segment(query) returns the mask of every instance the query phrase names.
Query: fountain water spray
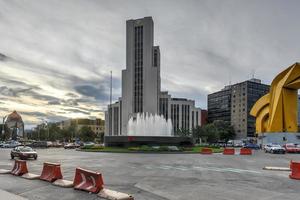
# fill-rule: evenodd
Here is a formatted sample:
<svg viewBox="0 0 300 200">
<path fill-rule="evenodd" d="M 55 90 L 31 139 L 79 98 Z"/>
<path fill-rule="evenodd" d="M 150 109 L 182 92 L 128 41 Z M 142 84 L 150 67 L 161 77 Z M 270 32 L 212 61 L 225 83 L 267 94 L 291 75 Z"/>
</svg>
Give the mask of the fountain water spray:
<svg viewBox="0 0 300 200">
<path fill-rule="evenodd" d="M 154 115 L 147 113 L 138 113 L 135 120 L 132 116 L 129 120 L 128 125 L 128 135 L 131 136 L 173 136 L 172 133 L 172 123 L 170 119 L 167 120 L 162 116 L 156 114 Z"/>
</svg>

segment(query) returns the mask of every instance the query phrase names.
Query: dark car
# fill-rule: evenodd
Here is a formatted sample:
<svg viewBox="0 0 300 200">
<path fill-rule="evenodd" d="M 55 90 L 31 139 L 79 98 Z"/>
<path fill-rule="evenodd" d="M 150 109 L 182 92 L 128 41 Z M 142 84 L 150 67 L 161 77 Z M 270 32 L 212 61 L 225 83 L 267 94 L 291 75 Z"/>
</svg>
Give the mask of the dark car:
<svg viewBox="0 0 300 200">
<path fill-rule="evenodd" d="M 36 160 L 38 156 L 36 151 L 34 151 L 31 147 L 25 146 L 18 146 L 11 150 L 11 159 L 15 159 L 13 158 L 18 157 L 22 160 L 30 158 L 32 158 Z"/>
<path fill-rule="evenodd" d="M 257 150 L 260 149 L 260 146 L 256 144 L 250 143 L 248 143 L 244 145 L 244 148 L 248 148 Z"/>
<path fill-rule="evenodd" d="M 45 148 L 49 147 L 47 141 L 35 141 L 30 144 L 27 146 L 34 148 Z"/>
</svg>

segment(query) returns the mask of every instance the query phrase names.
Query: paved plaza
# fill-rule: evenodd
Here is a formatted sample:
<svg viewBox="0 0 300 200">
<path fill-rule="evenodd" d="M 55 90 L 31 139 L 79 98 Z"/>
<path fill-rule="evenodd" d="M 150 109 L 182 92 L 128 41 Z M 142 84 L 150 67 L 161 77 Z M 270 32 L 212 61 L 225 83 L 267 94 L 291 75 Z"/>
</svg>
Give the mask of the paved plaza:
<svg viewBox="0 0 300 200">
<path fill-rule="evenodd" d="M 191 154 L 137 154 L 115 153 L 91 153 L 60 149 L 37 149 L 39 156 L 38 161 L 31 160 L 27 162 L 30 173 L 40 174 L 42 169 L 43 162 L 61 162 L 64 179 L 73 180 L 76 167 L 80 167 L 101 172 L 103 175 L 105 187 L 111 189 L 131 194 L 138 200 L 182 200 L 187 199 L 191 200 L 206 199 L 222 200 L 228 199 L 232 200 L 251 199 L 294 200 L 299 198 L 300 194 L 300 181 L 289 179 L 288 176 L 289 172 L 281 171 L 266 171 L 261 169 L 266 166 L 288 167 L 290 160 L 296 160 L 300 161 L 300 155 L 294 154 L 279 155 L 267 154 L 261 151 L 255 151 L 254 155 L 250 156 L 241 156 L 239 155 L 227 156 L 220 154 L 209 155 Z M 61 199 L 65 200 L 88 199 L 86 200 L 99 199 L 96 195 L 77 190 L 61 188 L 39 180 L 28 180 L 18 177 L 10 175 L 0 175 L 0 191 L 13 195 L 17 195 L 26 199 L 37 200 L 50 200 Z M 10 159 L 9 153 L 10 149 L 0 149 L 0 168 L 5 169 L 10 169 L 14 161 Z"/>
</svg>

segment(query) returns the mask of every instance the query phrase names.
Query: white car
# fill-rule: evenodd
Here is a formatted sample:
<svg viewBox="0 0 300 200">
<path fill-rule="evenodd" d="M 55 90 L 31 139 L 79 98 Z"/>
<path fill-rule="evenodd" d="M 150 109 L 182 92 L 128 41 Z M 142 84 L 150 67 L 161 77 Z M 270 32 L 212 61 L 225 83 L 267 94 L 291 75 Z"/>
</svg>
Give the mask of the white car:
<svg viewBox="0 0 300 200">
<path fill-rule="evenodd" d="M 21 145 L 21 143 L 16 141 L 9 141 L 11 142 L 7 142 L 3 144 L 2 143 L 2 148 L 14 148 Z"/>
<path fill-rule="evenodd" d="M 277 144 L 268 144 L 264 146 L 265 152 L 268 153 L 276 153 L 285 154 L 286 151 L 285 148 L 284 149 L 281 145 Z"/>
</svg>

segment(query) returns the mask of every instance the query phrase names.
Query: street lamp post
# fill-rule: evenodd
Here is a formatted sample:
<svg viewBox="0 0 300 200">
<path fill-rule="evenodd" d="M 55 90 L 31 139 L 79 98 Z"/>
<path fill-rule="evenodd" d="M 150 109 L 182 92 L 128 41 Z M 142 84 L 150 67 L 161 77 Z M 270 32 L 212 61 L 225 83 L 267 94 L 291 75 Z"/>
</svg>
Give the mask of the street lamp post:
<svg viewBox="0 0 300 200">
<path fill-rule="evenodd" d="M 50 139 L 49 136 L 50 138 L 49 130 L 49 126 L 47 122 L 47 129 L 48 135 L 48 139 Z"/>
<path fill-rule="evenodd" d="M 40 125 L 38 125 L 38 141 L 40 141 Z"/>
<path fill-rule="evenodd" d="M 3 117 L 2 131 L 2 135 L 5 135 L 5 120 L 7 117 L 7 115 Z"/>
<path fill-rule="evenodd" d="M 49 126 L 47 121 L 45 120 L 43 120 L 44 123 L 47 127 L 47 137 L 49 141 L 49 135 L 50 137 L 49 132 Z"/>
</svg>

